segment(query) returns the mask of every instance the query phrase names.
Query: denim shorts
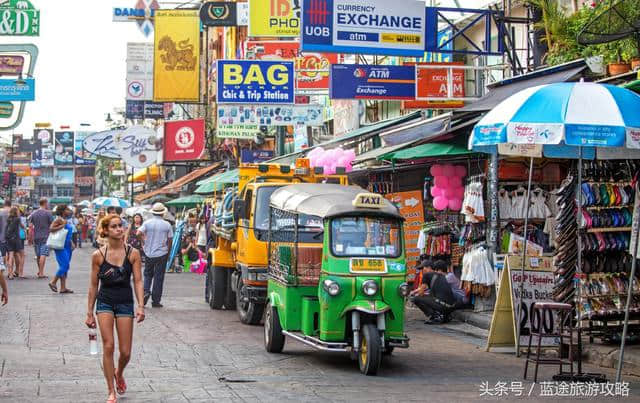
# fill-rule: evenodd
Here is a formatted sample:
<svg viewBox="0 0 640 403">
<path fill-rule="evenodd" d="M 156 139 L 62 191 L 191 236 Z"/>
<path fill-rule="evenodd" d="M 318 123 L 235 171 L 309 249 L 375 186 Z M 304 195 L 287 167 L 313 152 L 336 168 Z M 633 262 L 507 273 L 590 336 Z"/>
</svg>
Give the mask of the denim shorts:
<svg viewBox="0 0 640 403">
<path fill-rule="evenodd" d="M 34 247 L 35 253 L 37 257 L 48 257 L 50 253 L 49 248 L 47 245 L 46 240 L 42 241 L 35 241 L 34 243 Z"/>
<path fill-rule="evenodd" d="M 112 313 L 116 317 L 134 317 L 134 303 L 122 304 L 111 304 L 103 302 L 98 300 L 96 304 L 96 314 L 105 313 Z"/>
</svg>

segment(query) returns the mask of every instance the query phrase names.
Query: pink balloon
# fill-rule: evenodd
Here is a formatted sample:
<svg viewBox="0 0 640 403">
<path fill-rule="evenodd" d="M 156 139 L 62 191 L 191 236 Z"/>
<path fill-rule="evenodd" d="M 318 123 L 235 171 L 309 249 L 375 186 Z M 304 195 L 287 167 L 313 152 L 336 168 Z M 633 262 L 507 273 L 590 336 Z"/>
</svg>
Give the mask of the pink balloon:
<svg viewBox="0 0 640 403">
<path fill-rule="evenodd" d="M 439 196 L 433 199 L 433 205 L 435 209 L 440 211 L 445 210 L 448 206 L 448 199 L 442 196 Z"/>
<path fill-rule="evenodd" d="M 351 157 L 351 161 L 355 160 L 356 156 L 356 154 L 354 150 L 352 149 L 348 149 L 350 150 L 345 151 L 345 153 L 350 159 Z"/>
<path fill-rule="evenodd" d="M 448 200 L 448 206 L 450 210 L 459 211 L 462 209 L 462 200 L 460 199 L 455 198 L 453 199 Z"/>
<path fill-rule="evenodd" d="M 455 190 L 455 188 L 454 188 L 448 187 L 450 188 L 446 188 L 443 193 L 443 196 L 449 200 L 454 199 L 456 195 Z"/>
<path fill-rule="evenodd" d="M 462 178 L 458 176 L 450 176 L 452 177 L 448 177 L 448 188 L 452 189 L 457 188 L 462 186 Z"/>
<path fill-rule="evenodd" d="M 431 186 L 430 193 L 432 197 L 444 196 L 443 195 L 443 193 L 442 189 L 435 186 L 433 186 L 432 188 Z"/>
<path fill-rule="evenodd" d="M 340 167 L 347 167 L 349 164 L 350 166 L 350 161 L 348 161 L 346 156 L 342 156 L 337 162 L 337 166 Z"/>
<path fill-rule="evenodd" d="M 444 189 L 448 187 L 448 178 L 445 176 L 436 176 L 434 179 L 434 185 L 439 188 Z"/>
<path fill-rule="evenodd" d="M 465 166 L 461 165 L 457 165 L 456 167 L 455 165 L 455 170 L 456 176 L 463 177 L 465 177 L 467 174 L 467 169 Z"/>
<path fill-rule="evenodd" d="M 446 164 L 448 165 L 444 165 L 442 169 L 442 175 L 447 177 L 451 177 L 455 176 L 455 169 L 453 165 L 452 165 Z"/>
<path fill-rule="evenodd" d="M 458 187 L 454 189 L 454 193 L 455 197 L 453 198 L 464 199 L 465 189 L 464 187 Z"/>
<path fill-rule="evenodd" d="M 346 172 L 349 173 L 353 171 L 353 167 L 350 163 L 346 168 Z"/>
<path fill-rule="evenodd" d="M 438 176 L 442 176 L 443 174 L 442 170 L 442 166 L 438 164 L 434 164 L 430 169 L 430 172 L 431 176 L 435 177 Z"/>
</svg>

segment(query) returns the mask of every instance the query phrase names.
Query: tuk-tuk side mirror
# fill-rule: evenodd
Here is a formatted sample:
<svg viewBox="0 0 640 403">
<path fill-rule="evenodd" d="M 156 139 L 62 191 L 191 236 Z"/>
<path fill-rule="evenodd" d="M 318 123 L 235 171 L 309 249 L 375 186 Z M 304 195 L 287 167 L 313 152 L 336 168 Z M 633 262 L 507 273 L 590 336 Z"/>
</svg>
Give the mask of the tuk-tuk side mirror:
<svg viewBox="0 0 640 403">
<path fill-rule="evenodd" d="M 246 216 L 246 205 L 244 200 L 242 199 L 235 199 L 233 203 L 233 213 L 234 221 L 237 223 Z"/>
</svg>

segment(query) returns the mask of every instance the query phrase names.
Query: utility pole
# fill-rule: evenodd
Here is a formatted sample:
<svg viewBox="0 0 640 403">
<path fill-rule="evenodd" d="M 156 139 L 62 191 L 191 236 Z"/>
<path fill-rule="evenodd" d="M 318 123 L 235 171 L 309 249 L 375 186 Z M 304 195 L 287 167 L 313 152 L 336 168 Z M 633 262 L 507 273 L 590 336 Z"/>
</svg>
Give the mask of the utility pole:
<svg viewBox="0 0 640 403">
<path fill-rule="evenodd" d="M 14 144 L 15 132 L 12 132 L 11 145 L 10 153 L 9 186 L 9 201 L 12 202 L 13 198 L 13 172 L 14 150 Z"/>
</svg>

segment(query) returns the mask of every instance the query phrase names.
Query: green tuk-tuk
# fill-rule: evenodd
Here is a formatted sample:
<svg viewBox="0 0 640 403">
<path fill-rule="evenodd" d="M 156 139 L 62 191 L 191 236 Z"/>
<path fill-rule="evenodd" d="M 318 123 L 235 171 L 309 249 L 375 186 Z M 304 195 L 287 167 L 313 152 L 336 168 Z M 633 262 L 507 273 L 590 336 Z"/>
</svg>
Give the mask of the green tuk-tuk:
<svg viewBox="0 0 640 403">
<path fill-rule="evenodd" d="M 394 205 L 380 195 L 369 193 L 360 187 L 326 184 L 297 184 L 280 188 L 274 192 L 270 199 L 268 290 L 264 329 L 266 350 L 273 353 L 282 352 L 286 336 L 324 351 L 351 353 L 351 357 L 358 360 L 361 373 L 368 375 L 376 374 L 384 354 L 390 354 L 395 347 L 408 348 L 408 339 L 404 332 L 404 305 L 410 290 L 406 280 L 406 269 L 402 228 L 403 218 Z"/>
</svg>

